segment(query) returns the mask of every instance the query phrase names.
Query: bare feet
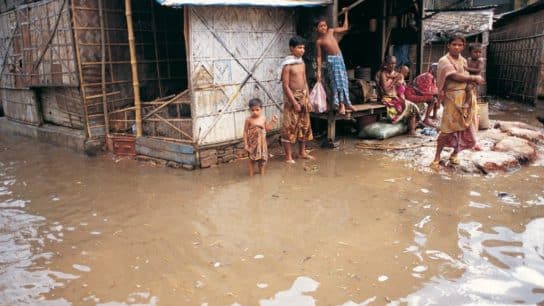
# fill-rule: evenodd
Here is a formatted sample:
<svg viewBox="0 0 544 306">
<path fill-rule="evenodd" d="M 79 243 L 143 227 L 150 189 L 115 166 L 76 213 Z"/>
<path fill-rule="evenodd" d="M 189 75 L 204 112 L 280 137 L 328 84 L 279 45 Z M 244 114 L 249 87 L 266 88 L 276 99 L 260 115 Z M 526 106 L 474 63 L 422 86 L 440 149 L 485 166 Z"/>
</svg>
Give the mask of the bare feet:
<svg viewBox="0 0 544 306">
<path fill-rule="evenodd" d="M 428 118 L 427 118 L 423 120 L 422 123 L 427 126 L 435 128 L 438 126 L 432 121 Z"/>
<path fill-rule="evenodd" d="M 354 109 L 353 105 L 349 104 L 351 105 L 346 105 L 345 107 L 346 109 L 351 111 L 355 111 L 355 107 Z"/>
<path fill-rule="evenodd" d="M 449 158 L 450 163 L 453 165 L 459 165 L 459 160 L 457 156 L 457 154 L 453 153 L 455 154 L 452 154 Z"/>
<path fill-rule="evenodd" d="M 316 158 L 311 155 L 310 155 L 306 153 L 306 154 L 300 156 L 300 158 L 310 160 L 314 160 L 315 162 Z"/>
<path fill-rule="evenodd" d="M 437 162 L 437 160 L 433 160 L 429 166 L 431 169 L 435 170 L 439 170 L 440 168 L 440 163 L 439 159 Z"/>
<path fill-rule="evenodd" d="M 295 160 L 291 159 L 289 159 L 285 161 L 287 164 L 295 164 Z"/>
<path fill-rule="evenodd" d="M 345 115 L 346 113 L 346 109 L 344 104 L 342 103 L 339 104 L 339 109 L 338 113 L 341 115 Z"/>
</svg>

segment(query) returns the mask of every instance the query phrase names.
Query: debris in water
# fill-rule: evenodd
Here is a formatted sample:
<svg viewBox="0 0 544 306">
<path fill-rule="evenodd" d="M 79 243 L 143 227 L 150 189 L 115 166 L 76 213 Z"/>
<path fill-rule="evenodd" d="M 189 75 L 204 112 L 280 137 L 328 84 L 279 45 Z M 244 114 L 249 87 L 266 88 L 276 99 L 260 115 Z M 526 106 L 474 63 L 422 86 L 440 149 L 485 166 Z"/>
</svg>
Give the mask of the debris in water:
<svg viewBox="0 0 544 306">
<path fill-rule="evenodd" d="M 420 191 L 424 193 L 428 193 L 431 191 L 427 190 L 429 189 L 423 188 L 419 190 L 422 190 Z"/>
<path fill-rule="evenodd" d="M 419 273 L 423 272 L 427 270 L 427 267 L 422 265 L 420 265 L 415 267 L 414 267 L 412 271 L 415 272 Z"/>
<path fill-rule="evenodd" d="M 482 195 L 478 192 L 474 191 L 470 191 L 470 196 L 474 196 L 478 197 Z"/>
<path fill-rule="evenodd" d="M 90 272 L 91 270 L 91 268 L 87 266 L 78 264 L 73 264 L 72 267 L 77 270 L 83 272 Z"/>
<path fill-rule="evenodd" d="M 268 287 L 268 284 L 264 283 L 257 283 L 257 287 L 261 289 L 263 289 Z"/>
<path fill-rule="evenodd" d="M 255 259 L 263 259 L 264 257 L 264 255 L 258 254 L 259 255 L 255 255 L 254 258 Z"/>
<path fill-rule="evenodd" d="M 395 183 L 396 180 L 394 179 L 385 179 L 384 182 L 388 182 Z"/>
<path fill-rule="evenodd" d="M 195 282 L 195 287 L 197 288 L 201 288 L 205 286 L 205 285 L 202 281 L 198 280 Z"/>
<path fill-rule="evenodd" d="M 384 275 L 382 275 L 378 277 L 378 281 L 380 282 L 384 282 L 384 281 L 388 280 L 388 277 Z"/>
<path fill-rule="evenodd" d="M 215 262 L 213 266 L 216 268 L 219 268 L 221 265 L 221 263 L 219 262 Z"/>
<path fill-rule="evenodd" d="M 482 203 L 474 202 L 475 201 L 470 201 L 469 203 L 469 207 L 480 208 L 486 208 L 491 207 L 490 205 Z"/>
</svg>

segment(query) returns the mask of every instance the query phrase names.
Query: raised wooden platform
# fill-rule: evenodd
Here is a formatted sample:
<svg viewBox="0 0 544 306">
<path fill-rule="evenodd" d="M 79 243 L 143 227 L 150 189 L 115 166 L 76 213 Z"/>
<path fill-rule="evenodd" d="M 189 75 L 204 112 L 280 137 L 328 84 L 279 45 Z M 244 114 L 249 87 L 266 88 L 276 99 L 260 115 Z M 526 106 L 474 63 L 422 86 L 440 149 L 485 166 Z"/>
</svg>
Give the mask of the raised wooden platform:
<svg viewBox="0 0 544 306">
<path fill-rule="evenodd" d="M 359 121 L 364 120 L 364 117 L 371 116 L 378 116 L 386 112 L 386 108 L 383 104 L 373 103 L 367 103 L 361 104 L 353 105 L 355 111 L 347 110 L 345 115 L 341 115 L 334 111 L 330 111 L 325 113 L 311 113 L 311 117 L 321 119 L 328 120 L 327 134 L 327 138 L 329 142 L 335 141 L 336 125 L 336 120 L 352 120 L 356 119 Z M 360 127 L 362 125 L 360 121 Z"/>
</svg>

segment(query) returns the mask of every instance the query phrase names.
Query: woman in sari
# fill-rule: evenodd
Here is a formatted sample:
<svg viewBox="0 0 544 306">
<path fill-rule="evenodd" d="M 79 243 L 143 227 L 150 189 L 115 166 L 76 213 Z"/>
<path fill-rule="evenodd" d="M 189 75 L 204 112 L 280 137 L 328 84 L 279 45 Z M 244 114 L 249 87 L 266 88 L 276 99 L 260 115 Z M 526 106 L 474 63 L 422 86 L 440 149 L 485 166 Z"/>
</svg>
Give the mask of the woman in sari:
<svg viewBox="0 0 544 306">
<path fill-rule="evenodd" d="M 482 85 L 484 81 L 480 75 L 471 75 L 466 71 L 467 61 L 461 54 L 466 43 L 464 37 L 459 35 L 454 35 L 449 41 L 447 47 L 449 52 L 439 60 L 437 76 L 437 87 L 444 106 L 443 114 L 440 129 L 440 133 L 437 139 L 437 145 L 435 157 L 430 167 L 437 169 L 439 166 L 442 150 L 446 147 L 451 147 L 454 149 L 449 159 L 452 164 L 458 164 L 457 154 L 464 149 L 469 149 L 474 147 L 476 143 L 476 139 L 477 101 L 473 90 L 474 84 Z"/>
<path fill-rule="evenodd" d="M 388 56 L 384 62 L 381 70 L 377 73 L 376 78 L 378 85 L 380 100 L 386 106 L 388 118 L 394 123 L 403 121 L 408 124 L 410 134 L 415 136 L 415 130 L 417 121 L 419 114 L 419 110 L 415 104 L 405 99 L 404 93 L 406 86 L 404 79 L 404 74 L 400 73 L 395 70 L 396 64 L 396 58 L 393 56 Z"/>
</svg>

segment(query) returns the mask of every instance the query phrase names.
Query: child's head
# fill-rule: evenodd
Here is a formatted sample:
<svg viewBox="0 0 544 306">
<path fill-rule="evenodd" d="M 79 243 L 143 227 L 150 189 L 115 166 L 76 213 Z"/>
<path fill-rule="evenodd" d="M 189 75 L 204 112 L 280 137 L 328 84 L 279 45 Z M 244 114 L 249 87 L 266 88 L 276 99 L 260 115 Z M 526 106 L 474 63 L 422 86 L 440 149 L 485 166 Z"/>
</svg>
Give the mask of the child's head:
<svg viewBox="0 0 544 306">
<path fill-rule="evenodd" d="M 474 60 L 481 58 L 482 54 L 482 45 L 479 43 L 472 43 L 470 44 L 469 45 L 469 49 L 470 57 Z"/>
<path fill-rule="evenodd" d="M 256 118 L 260 116 L 261 111 L 263 102 L 258 98 L 251 98 L 248 104 L 251 113 L 251 117 L 252 117 Z"/>
<path fill-rule="evenodd" d="M 410 70 L 408 66 L 404 65 L 403 65 L 399 68 L 399 72 L 405 79 L 408 75 Z"/>
<path fill-rule="evenodd" d="M 383 64 L 383 67 L 385 70 L 392 71 L 395 69 L 397 61 L 395 56 L 390 56 L 390 55 L 386 57 Z"/>
<path fill-rule="evenodd" d="M 289 44 L 290 50 L 292 54 L 293 55 L 297 57 L 301 57 L 304 55 L 305 49 L 305 41 L 302 37 L 298 36 L 294 36 L 289 40 Z"/>
<path fill-rule="evenodd" d="M 321 17 L 317 19 L 315 23 L 316 31 L 320 34 L 326 34 L 328 30 L 328 26 L 326 17 Z"/>
</svg>

